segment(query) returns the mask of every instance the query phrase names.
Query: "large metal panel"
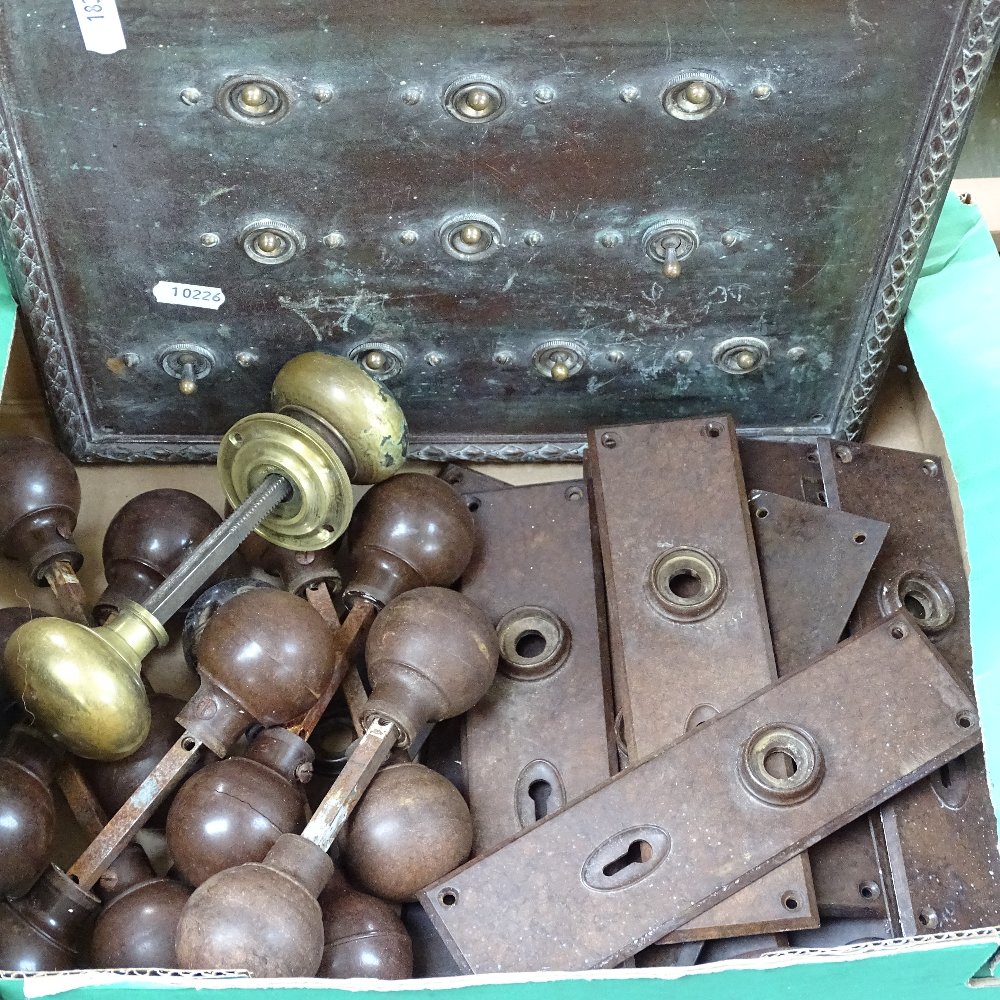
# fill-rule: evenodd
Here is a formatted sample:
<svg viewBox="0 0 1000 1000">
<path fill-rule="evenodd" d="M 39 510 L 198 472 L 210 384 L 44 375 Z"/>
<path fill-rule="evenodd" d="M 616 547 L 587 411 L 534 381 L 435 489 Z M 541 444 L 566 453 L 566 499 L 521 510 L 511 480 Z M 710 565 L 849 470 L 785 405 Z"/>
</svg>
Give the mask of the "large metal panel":
<svg viewBox="0 0 1000 1000">
<path fill-rule="evenodd" d="M 6 256 L 63 441 L 80 459 L 206 459 L 222 431 L 246 411 L 266 406 L 269 381 L 289 356 L 314 348 L 362 356 L 375 345 L 389 361 L 379 369 L 409 415 L 416 457 L 578 459 L 586 426 L 733 410 L 742 428 L 781 434 L 859 430 L 881 376 L 992 54 L 1000 11 L 993 0 L 815 0 L 683 0 L 664 7 L 639 0 L 482 3 L 387 0 L 342 4 L 297 0 L 238 9 L 216 4 L 139 0 L 121 7 L 126 48 L 106 56 L 87 50 L 66 0 L 6 4 L 0 30 L 0 199 Z M 181 397 L 174 379 L 185 351 L 207 369 L 195 396 Z M 183 292 L 174 282 L 220 290 Z"/>
</svg>

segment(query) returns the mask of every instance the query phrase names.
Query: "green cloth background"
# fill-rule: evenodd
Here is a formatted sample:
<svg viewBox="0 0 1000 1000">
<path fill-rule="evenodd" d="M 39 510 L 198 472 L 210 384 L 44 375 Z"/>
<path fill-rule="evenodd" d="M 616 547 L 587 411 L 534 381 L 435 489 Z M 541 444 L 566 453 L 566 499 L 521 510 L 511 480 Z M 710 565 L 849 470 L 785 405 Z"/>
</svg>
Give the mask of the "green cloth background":
<svg viewBox="0 0 1000 1000">
<path fill-rule="evenodd" d="M 906 319 L 913 356 L 943 430 L 961 494 L 972 573 L 972 626 L 977 690 L 987 745 L 999 749 L 988 757 L 994 790 L 1000 758 L 1000 557 L 1000 452 L 994 440 L 1000 397 L 1000 261 L 980 213 L 949 196 Z M 858 953 L 738 962 L 658 977 L 651 972 L 553 978 L 546 976 L 527 981 L 473 982 L 454 979 L 449 986 L 405 987 L 379 983 L 377 993 L 393 993 L 401 1000 L 438 994 L 461 1000 L 728 1000 L 800 1000 L 805 997 L 868 1000 L 872 997 L 957 1000 L 970 996 L 969 977 L 990 975 L 990 960 L 1000 944 L 999 933 L 944 943 L 925 940 Z M 30 982 L 0 979 L 0 1000 L 18 1000 L 67 991 L 86 995 L 86 1000 L 117 1000 L 128 994 L 142 994 L 145 1000 L 192 1000 L 224 985 L 217 980 L 201 981 L 199 989 L 190 979 L 121 977 L 111 982 L 99 973 L 94 982 L 86 972 L 33 978 Z M 13 329 L 14 309 L 0 272 L 0 372 L 5 368 Z M 227 1000 L 247 1000 L 262 987 L 238 981 L 227 987 Z M 274 990 L 287 1000 L 321 991 L 281 982 Z M 348 1000 L 357 991 L 332 982 L 321 990 L 325 997 Z"/>
</svg>

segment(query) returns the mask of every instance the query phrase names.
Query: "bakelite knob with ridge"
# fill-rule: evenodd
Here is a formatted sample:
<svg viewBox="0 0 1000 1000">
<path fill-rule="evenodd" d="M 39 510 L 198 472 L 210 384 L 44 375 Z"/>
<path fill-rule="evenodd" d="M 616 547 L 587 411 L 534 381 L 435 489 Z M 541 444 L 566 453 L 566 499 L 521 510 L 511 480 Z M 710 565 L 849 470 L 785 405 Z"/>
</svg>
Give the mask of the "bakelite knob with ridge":
<svg viewBox="0 0 1000 1000">
<path fill-rule="evenodd" d="M 192 890 L 171 878 L 157 877 L 144 852 L 135 844 L 123 852 L 102 877 L 96 888 L 104 903 L 94 925 L 91 943 L 91 961 L 96 968 L 177 968 L 174 940 L 177 923 Z"/>
<path fill-rule="evenodd" d="M 249 863 L 222 871 L 196 889 L 182 914 L 174 940 L 180 968 L 245 968 L 256 978 L 316 975 L 324 950 L 323 918 L 317 898 L 333 874 L 334 864 L 325 850 L 299 836 L 288 834 L 279 838 L 262 863 Z"/>
<path fill-rule="evenodd" d="M 314 754 L 309 745 L 283 727 L 272 727 L 259 732 L 242 757 L 232 757 L 209 764 L 182 785 L 170 809 L 166 825 L 167 846 L 179 875 L 192 886 L 197 886 L 219 871 L 247 862 L 262 861 L 281 834 L 299 832 L 306 822 L 303 782 L 309 780 Z"/>
<path fill-rule="evenodd" d="M 163 488 L 142 493 L 128 501 L 112 519 L 104 535 L 102 554 L 107 587 L 95 605 L 95 616 L 101 621 L 121 608 L 123 599 L 140 604 L 175 570 L 187 554 L 221 523 L 221 518 L 208 502 L 193 493 L 179 489 Z"/>
<path fill-rule="evenodd" d="M 443 877 L 468 859 L 473 845 L 473 824 L 469 808 L 460 792 L 444 777 L 418 763 L 402 760 L 392 761 L 380 770 L 348 821 L 343 842 L 343 860 L 358 888 L 384 899 L 399 902 L 411 901 L 419 890 Z"/>
<path fill-rule="evenodd" d="M 402 473 L 370 489 L 358 503 L 347 536 L 353 571 L 344 592 L 348 601 L 361 597 L 383 605 L 408 590 L 428 586 L 449 586 L 456 581 L 471 560 L 475 535 L 474 520 L 466 505 L 451 486 L 436 477 L 417 473 Z"/>
<path fill-rule="evenodd" d="M 80 965 L 80 952 L 84 949 L 89 924 L 99 905 L 98 897 L 83 889 L 56 867 L 50 866 L 29 891 L 17 899 L 0 902 L 0 970 L 25 973 L 74 969 Z"/>
<path fill-rule="evenodd" d="M 322 978 L 374 978 L 390 980 L 411 978 L 413 971 L 413 949 L 410 937 L 400 917 L 391 906 L 382 900 L 354 889 L 337 870 L 319 898 L 323 919 L 324 945 L 321 963 L 316 975 Z"/>
<path fill-rule="evenodd" d="M 0 756 L 0 895 L 17 896 L 27 891 L 51 860 L 55 834 L 55 808 L 51 787 L 61 753 L 38 733 L 24 726 L 15 726 L 8 736 Z"/>
<path fill-rule="evenodd" d="M 250 590 L 233 598 L 208 620 L 197 647 L 201 686 L 176 717 L 184 731 L 147 778 L 90 844 L 68 871 L 85 888 L 91 888 L 143 824 L 197 760 L 200 748 L 205 745 L 219 758 L 225 757 L 250 725 L 283 726 L 302 716 L 328 684 L 331 671 L 332 633 L 320 615 L 303 599 L 276 589 Z"/>
<path fill-rule="evenodd" d="M 180 715 L 186 731 L 207 745 L 219 757 L 225 756 L 232 744 L 253 720 L 265 726 L 282 726 L 306 712 L 321 694 L 330 671 L 332 633 L 318 613 L 303 599 L 277 589 L 255 589 L 236 595 L 210 618 L 201 635 L 196 652 L 202 685 Z"/>
<path fill-rule="evenodd" d="M 406 748 L 424 724 L 456 716 L 472 707 L 486 694 L 494 679 L 500 650 L 495 628 L 482 610 L 462 594 L 440 587 L 422 587 L 395 598 L 374 620 L 366 646 L 366 660 L 372 693 L 364 712 L 365 723 L 380 717 L 395 724 L 401 735 L 400 746 Z"/>
</svg>

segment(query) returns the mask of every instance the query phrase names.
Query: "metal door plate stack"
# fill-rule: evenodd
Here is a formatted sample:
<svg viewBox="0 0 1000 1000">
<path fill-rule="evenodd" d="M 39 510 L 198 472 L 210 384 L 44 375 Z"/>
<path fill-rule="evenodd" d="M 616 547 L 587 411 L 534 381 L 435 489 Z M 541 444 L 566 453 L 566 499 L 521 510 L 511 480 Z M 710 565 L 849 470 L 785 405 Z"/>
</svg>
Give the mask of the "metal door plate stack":
<svg viewBox="0 0 1000 1000">
<path fill-rule="evenodd" d="M 767 618 L 733 424 L 728 416 L 592 430 L 587 465 L 603 560 L 616 707 L 623 719 L 624 739 L 630 763 L 648 756 L 774 681 L 776 675 Z M 673 936 L 673 941 L 757 934 L 819 924 L 806 857 L 801 857 L 753 884 L 718 910 L 706 913 Z"/>
<path fill-rule="evenodd" d="M 978 743 L 978 723 L 972 699 L 933 647 L 905 615 L 900 613 L 701 727 L 529 829 L 518 838 L 474 860 L 423 891 L 419 898 L 459 963 L 475 973 L 603 968 L 630 956 L 855 817 L 933 771 Z M 794 757 L 797 769 L 784 777 L 771 759 L 776 752 Z"/>
</svg>

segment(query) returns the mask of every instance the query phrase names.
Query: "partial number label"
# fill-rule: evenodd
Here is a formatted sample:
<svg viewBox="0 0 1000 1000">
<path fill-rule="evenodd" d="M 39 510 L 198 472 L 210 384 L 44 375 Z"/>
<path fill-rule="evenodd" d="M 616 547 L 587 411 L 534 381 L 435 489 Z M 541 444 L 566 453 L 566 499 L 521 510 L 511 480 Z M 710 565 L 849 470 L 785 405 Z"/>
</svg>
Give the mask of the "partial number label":
<svg viewBox="0 0 1000 1000">
<path fill-rule="evenodd" d="M 115 0 L 73 0 L 74 7 L 78 19 L 86 50 L 100 54 L 112 54 L 126 48 L 126 43 L 121 22 Z"/>
<path fill-rule="evenodd" d="M 218 310 L 225 301 L 225 296 L 220 288 L 164 281 L 160 281 L 153 287 L 152 292 L 157 302 L 207 309 Z"/>
</svg>

